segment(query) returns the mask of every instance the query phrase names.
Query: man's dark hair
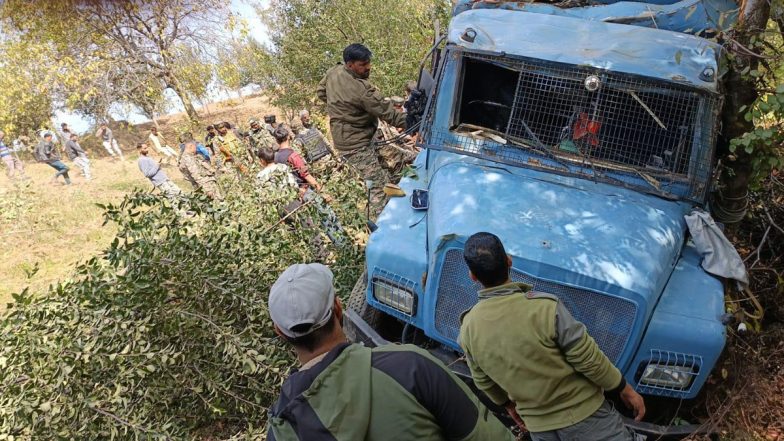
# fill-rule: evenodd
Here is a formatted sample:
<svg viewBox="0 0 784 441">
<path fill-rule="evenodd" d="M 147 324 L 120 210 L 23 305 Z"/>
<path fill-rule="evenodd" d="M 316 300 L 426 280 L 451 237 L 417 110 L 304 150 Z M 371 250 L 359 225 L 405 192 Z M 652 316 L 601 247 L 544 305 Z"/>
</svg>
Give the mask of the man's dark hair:
<svg viewBox="0 0 784 441">
<path fill-rule="evenodd" d="M 142 143 L 137 143 L 136 147 L 137 149 L 141 149 L 142 148 L 144 144 Z"/>
<path fill-rule="evenodd" d="M 294 338 L 283 335 L 283 338 L 290 344 L 295 347 L 311 352 L 314 350 L 328 338 L 340 324 L 333 311 L 331 316 L 329 322 L 320 328 L 304 336 Z M 292 330 L 296 332 L 302 332 L 307 330 L 310 325 L 300 325 L 294 327 Z"/>
<path fill-rule="evenodd" d="M 49 137 L 50 139 L 53 136 L 52 133 L 46 132 L 48 133 L 46 133 L 42 136 L 45 138 Z"/>
<path fill-rule="evenodd" d="M 465 244 L 464 251 L 464 259 L 469 268 L 474 275 L 484 287 L 491 287 L 500 285 L 506 282 L 508 278 L 509 271 L 506 252 L 503 245 L 498 237 L 490 233 L 484 232 L 479 232 L 469 237 Z"/>
<path fill-rule="evenodd" d="M 208 125 L 206 128 L 207 132 L 208 131 L 212 129 L 215 129 L 215 126 L 213 125 Z"/>
<path fill-rule="evenodd" d="M 355 43 L 346 47 L 343 52 L 343 62 L 348 63 L 354 61 L 370 61 L 372 56 L 372 52 L 365 46 L 359 43 Z"/>
<path fill-rule="evenodd" d="M 269 164 L 274 162 L 275 152 L 271 148 L 267 147 L 262 147 L 256 150 L 256 154 L 258 158 Z"/>
<path fill-rule="evenodd" d="M 61 122 L 61 127 L 66 127 L 67 125 L 67 123 L 63 122 L 62 124 Z"/>
<path fill-rule="evenodd" d="M 290 133 L 288 129 L 284 126 L 281 125 L 276 128 L 273 132 L 273 136 L 276 140 L 278 144 L 282 144 L 284 142 L 288 139 L 289 139 Z"/>
<path fill-rule="evenodd" d="M 70 136 L 70 140 L 71 139 L 77 138 L 78 135 L 76 133 L 72 133 Z"/>
</svg>

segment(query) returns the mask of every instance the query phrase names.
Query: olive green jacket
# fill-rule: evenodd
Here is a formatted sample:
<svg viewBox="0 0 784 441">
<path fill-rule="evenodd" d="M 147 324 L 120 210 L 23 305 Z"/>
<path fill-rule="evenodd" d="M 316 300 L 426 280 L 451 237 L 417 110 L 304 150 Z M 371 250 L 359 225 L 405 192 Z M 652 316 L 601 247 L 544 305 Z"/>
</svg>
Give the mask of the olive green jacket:
<svg viewBox="0 0 784 441">
<path fill-rule="evenodd" d="M 465 314 L 462 320 L 459 341 L 463 349 L 476 386 L 487 394 L 492 401 L 500 405 L 511 399 L 516 403 L 516 410 L 532 433 L 559 429 L 578 423 L 594 413 L 604 401 L 603 390 L 613 390 L 622 383 L 621 373 L 604 354 L 582 324 L 573 318 L 557 297 L 546 293 L 530 292 L 531 287 L 521 283 L 509 283 L 480 291 L 478 304 Z"/>
<path fill-rule="evenodd" d="M 405 127 L 405 114 L 396 110 L 390 101 L 385 101 L 377 89 L 368 80 L 359 78 L 341 63 L 328 70 L 325 76 L 319 84 L 317 91 L 319 99 L 326 103 L 328 114 L 330 118 L 330 126 L 335 148 L 340 151 L 348 151 L 369 146 L 377 130 L 379 118 L 384 121 L 396 127 Z"/>
<path fill-rule="evenodd" d="M 267 441 L 334 440 L 381 441 L 425 440 L 430 441 L 513 441 L 514 437 L 503 425 L 478 399 L 462 381 L 425 350 L 409 345 L 387 345 L 372 349 L 356 344 L 343 344 L 333 349 L 320 361 L 308 369 L 296 372 L 287 379 L 281 390 L 281 396 L 269 411 L 269 426 Z"/>
</svg>

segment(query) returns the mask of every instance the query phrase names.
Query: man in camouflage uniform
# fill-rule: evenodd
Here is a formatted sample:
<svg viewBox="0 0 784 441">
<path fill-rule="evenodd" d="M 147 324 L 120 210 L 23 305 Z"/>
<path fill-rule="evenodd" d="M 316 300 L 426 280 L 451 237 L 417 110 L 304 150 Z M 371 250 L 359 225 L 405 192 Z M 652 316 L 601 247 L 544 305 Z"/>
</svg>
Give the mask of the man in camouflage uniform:
<svg viewBox="0 0 784 441">
<path fill-rule="evenodd" d="M 249 138 L 252 151 L 254 152 L 263 147 L 269 147 L 277 151 L 277 144 L 276 142 L 268 130 L 261 126 L 260 122 L 256 119 L 250 119 L 249 124 L 250 130 L 246 133 Z"/>
<path fill-rule="evenodd" d="M 189 141 L 184 144 L 184 149 L 179 162 L 179 169 L 185 178 L 190 182 L 194 189 L 203 191 L 210 199 L 222 200 L 222 196 L 217 183 L 215 170 L 207 162 L 196 156 L 196 143 L 193 141 Z"/>
<path fill-rule="evenodd" d="M 388 175 L 380 165 L 376 152 L 370 147 L 380 119 L 396 127 L 405 127 L 405 115 L 395 110 L 391 102 L 385 102 L 379 92 L 368 80 L 370 73 L 372 52 L 361 44 L 352 44 L 345 48 L 343 55 L 344 63 L 329 69 L 320 83 L 317 91 L 319 99 L 326 103 L 334 145 L 339 154 L 349 163 L 367 180 L 373 180 L 371 192 L 371 209 L 377 216 L 384 204 L 383 186 L 388 182 Z"/>
<path fill-rule="evenodd" d="M 246 157 L 246 150 L 244 145 L 232 129 L 228 122 L 223 122 L 217 125 L 218 136 L 214 140 L 224 158 L 224 163 L 232 163 L 241 173 L 245 173 L 247 169 L 243 163 Z"/>
<path fill-rule="evenodd" d="M 313 163 L 332 154 L 332 147 L 329 143 L 326 137 L 318 128 L 313 125 L 308 110 L 302 110 L 299 114 L 299 120 L 292 120 L 292 130 L 294 134 L 294 139 L 292 143 L 292 147 L 301 153 L 309 163 Z"/>
</svg>

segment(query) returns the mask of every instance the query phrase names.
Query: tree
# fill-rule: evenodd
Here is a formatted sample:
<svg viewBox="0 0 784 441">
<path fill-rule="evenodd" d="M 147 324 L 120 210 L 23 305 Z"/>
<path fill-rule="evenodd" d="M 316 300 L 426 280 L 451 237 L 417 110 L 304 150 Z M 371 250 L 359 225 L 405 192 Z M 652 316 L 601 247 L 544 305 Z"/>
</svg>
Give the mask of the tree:
<svg viewBox="0 0 784 441">
<path fill-rule="evenodd" d="M 108 103 L 139 96 L 139 87 L 158 84 L 173 91 L 180 99 L 190 119 L 199 120 L 192 100 L 202 96 L 212 76 L 212 61 L 216 58 L 215 53 L 226 35 L 227 23 L 230 30 L 234 22 L 226 0 L 131 0 L 119 2 L 64 0 L 57 2 L 31 2 L 23 0 L 8 0 L 3 6 L 2 17 L 22 35 L 34 41 L 45 41 L 53 46 L 68 78 L 62 79 L 62 89 L 67 97 L 65 101 L 87 112 L 99 114 L 106 111 Z"/>
<path fill-rule="evenodd" d="M 47 45 L 28 40 L 10 38 L 6 36 L 0 43 L 0 69 L 3 73 L 0 77 L 0 129 L 8 133 L 27 134 L 47 125 L 52 115 L 52 97 L 50 85 L 53 79 L 54 72 L 48 62 L 48 57 L 51 52 Z"/>
<path fill-rule="evenodd" d="M 259 11 L 271 31 L 271 39 L 274 46 L 271 52 L 271 62 L 266 71 L 278 105 L 287 108 L 296 109 L 313 103 L 316 87 L 326 70 L 342 60 L 342 49 L 351 43 L 362 42 L 374 52 L 372 80 L 385 95 L 401 94 L 406 81 L 417 78 L 419 62 L 433 42 L 434 22 L 437 18 L 444 22 L 449 15 L 449 2 L 438 0 L 403 0 L 392 2 L 384 0 L 271 0 L 268 8 Z"/>
<path fill-rule="evenodd" d="M 725 91 L 725 105 L 722 116 L 723 128 L 721 144 L 724 148 L 724 167 L 721 172 L 718 191 L 715 198 L 714 213 L 719 220 L 729 224 L 739 223 L 746 214 L 748 191 L 772 169 L 784 165 L 784 153 L 782 149 L 784 137 L 784 88 L 779 82 L 784 55 L 782 51 L 782 35 L 784 31 L 784 18 L 781 1 L 748 0 L 742 3 L 738 21 L 734 29 L 725 36 L 729 69 L 724 81 Z M 771 22 L 771 9 L 774 13 Z"/>
</svg>

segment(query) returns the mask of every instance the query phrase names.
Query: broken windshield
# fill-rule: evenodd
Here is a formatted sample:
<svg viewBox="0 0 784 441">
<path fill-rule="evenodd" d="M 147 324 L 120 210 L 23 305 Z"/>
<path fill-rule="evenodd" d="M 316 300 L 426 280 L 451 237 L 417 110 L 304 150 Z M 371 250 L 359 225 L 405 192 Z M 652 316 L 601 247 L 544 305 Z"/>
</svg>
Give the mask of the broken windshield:
<svg viewBox="0 0 784 441">
<path fill-rule="evenodd" d="M 520 150 L 543 156 L 548 167 L 633 186 L 645 191 L 650 190 L 701 201 L 707 186 L 710 167 L 715 100 L 707 93 L 676 84 L 580 66 L 571 66 L 526 59 L 517 59 L 465 52 L 460 60 L 458 89 L 449 133 L 460 137 L 444 141 L 445 147 L 482 155 L 491 159 L 536 166 L 537 162 L 520 156 Z"/>
</svg>

